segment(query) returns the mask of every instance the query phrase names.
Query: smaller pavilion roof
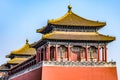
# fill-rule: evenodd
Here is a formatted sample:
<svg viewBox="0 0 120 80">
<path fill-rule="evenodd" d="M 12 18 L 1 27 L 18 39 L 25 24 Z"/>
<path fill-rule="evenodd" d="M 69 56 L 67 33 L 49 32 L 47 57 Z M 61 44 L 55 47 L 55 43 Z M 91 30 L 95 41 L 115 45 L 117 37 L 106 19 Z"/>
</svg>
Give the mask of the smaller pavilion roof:
<svg viewBox="0 0 120 80">
<path fill-rule="evenodd" d="M 29 58 L 14 58 L 10 60 L 6 63 L 11 64 L 17 64 L 21 63 Z"/>
<path fill-rule="evenodd" d="M 53 39 L 58 40 L 75 40 L 88 41 L 111 41 L 115 40 L 115 37 L 103 35 L 98 33 L 99 32 L 70 32 L 58 31 L 54 31 L 54 32 L 47 34 L 43 35 L 43 37 L 41 38 L 46 39 L 51 39 L 55 40 Z"/>
<path fill-rule="evenodd" d="M 32 55 L 36 54 L 36 50 L 30 46 L 30 43 L 29 45 L 28 40 L 26 40 L 26 44 L 21 48 L 17 50 L 12 51 L 9 55 L 5 56 L 8 57 L 11 55 Z"/>
</svg>

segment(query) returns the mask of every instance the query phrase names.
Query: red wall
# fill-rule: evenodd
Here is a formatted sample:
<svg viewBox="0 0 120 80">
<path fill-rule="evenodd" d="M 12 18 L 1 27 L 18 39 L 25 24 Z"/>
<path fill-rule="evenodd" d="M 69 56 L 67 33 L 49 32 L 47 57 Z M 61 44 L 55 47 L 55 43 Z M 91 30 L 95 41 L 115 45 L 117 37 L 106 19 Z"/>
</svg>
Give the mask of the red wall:
<svg viewBox="0 0 120 80">
<path fill-rule="evenodd" d="M 118 80 L 117 78 L 117 74 L 115 66 L 114 68 L 106 67 L 43 67 L 42 76 L 43 74 L 42 79 L 43 80 Z"/>
<path fill-rule="evenodd" d="M 40 69 L 37 69 L 25 74 L 17 77 L 13 79 L 10 80 L 41 80 L 41 75 L 42 77 L 41 72 L 42 74 L 42 68 L 38 68 Z"/>
<path fill-rule="evenodd" d="M 63 67 L 55 66 L 57 67 L 53 66 L 55 67 L 51 66 L 47 67 L 48 66 L 45 66 L 41 68 L 30 72 L 21 76 L 20 76 L 16 78 L 11 80 L 118 80 L 117 77 L 117 72 L 115 67 L 110 68 L 112 67 Z"/>
</svg>

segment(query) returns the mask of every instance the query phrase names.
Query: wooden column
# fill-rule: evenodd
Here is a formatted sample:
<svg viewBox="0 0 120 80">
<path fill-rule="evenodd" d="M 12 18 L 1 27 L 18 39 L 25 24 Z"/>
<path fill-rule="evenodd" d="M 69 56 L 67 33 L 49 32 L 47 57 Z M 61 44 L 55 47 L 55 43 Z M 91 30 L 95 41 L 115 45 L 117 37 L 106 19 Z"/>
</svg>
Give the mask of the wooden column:
<svg viewBox="0 0 120 80">
<path fill-rule="evenodd" d="M 46 60 L 49 61 L 50 59 L 50 44 L 48 44 L 46 48 Z"/>
<path fill-rule="evenodd" d="M 41 48 L 39 51 L 39 56 L 38 54 L 39 58 L 39 63 L 41 60 Z"/>
<path fill-rule="evenodd" d="M 105 46 L 105 62 L 107 62 L 107 54 L 108 56 L 107 50 L 107 46 Z"/>
<path fill-rule="evenodd" d="M 36 58 L 36 63 L 38 63 L 38 53 L 37 51 Z"/>
<path fill-rule="evenodd" d="M 39 57 L 39 61 L 41 61 L 41 51 L 40 49 Z"/>
<path fill-rule="evenodd" d="M 55 61 L 57 61 L 58 53 L 58 45 L 56 43 L 55 48 L 55 56 L 54 54 L 55 58 Z"/>
<path fill-rule="evenodd" d="M 40 62 L 40 56 L 38 55 L 40 55 L 40 51 L 39 50 L 37 54 L 38 54 L 37 56 L 38 58 L 38 62 Z"/>
<path fill-rule="evenodd" d="M 87 62 L 88 60 L 88 46 L 86 46 L 85 49 L 85 58 Z"/>
<path fill-rule="evenodd" d="M 37 51 L 36 58 L 36 62 L 37 64 L 40 60 L 40 56 L 39 58 L 40 52 L 39 48 Z"/>
<path fill-rule="evenodd" d="M 50 62 L 50 44 L 48 44 L 48 59 Z"/>
<path fill-rule="evenodd" d="M 71 54 L 70 49 L 70 45 L 68 45 L 68 51 L 67 54 L 68 52 L 67 56 L 69 62 L 70 60 L 70 52 Z"/>
<path fill-rule="evenodd" d="M 43 61 L 44 61 L 46 57 L 45 54 L 45 48 L 43 48 Z"/>
<path fill-rule="evenodd" d="M 104 61 L 105 57 L 104 53 L 105 53 L 104 47 L 102 47 L 102 61 Z"/>
<path fill-rule="evenodd" d="M 96 61 L 100 61 L 100 46 L 98 44 L 98 60 Z"/>
</svg>

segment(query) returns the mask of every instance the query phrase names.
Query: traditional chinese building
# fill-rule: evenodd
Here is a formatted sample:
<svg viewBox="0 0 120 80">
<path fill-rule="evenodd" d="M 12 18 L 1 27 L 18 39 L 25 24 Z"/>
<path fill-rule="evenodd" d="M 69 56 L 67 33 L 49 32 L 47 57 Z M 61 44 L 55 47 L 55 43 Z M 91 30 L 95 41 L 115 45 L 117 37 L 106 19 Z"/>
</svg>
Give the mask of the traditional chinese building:
<svg viewBox="0 0 120 80">
<path fill-rule="evenodd" d="M 108 55 L 107 47 L 108 43 L 109 43 L 115 40 L 115 37 L 109 36 L 104 35 L 99 33 L 98 30 L 104 27 L 107 23 L 103 22 L 94 21 L 83 18 L 72 12 L 72 8 L 69 4 L 68 8 L 68 12 L 65 15 L 60 18 L 51 20 L 48 20 L 48 22 L 46 26 L 37 30 L 38 33 L 43 33 L 42 37 L 39 41 L 32 44 L 30 45 L 37 50 L 37 54 L 25 61 L 13 67 L 9 72 L 9 80 L 57 80 L 118 80 L 117 75 L 116 67 L 116 63 L 114 62 L 109 62 L 108 59 Z"/>
<path fill-rule="evenodd" d="M 32 48 L 28 42 L 28 40 L 26 40 L 26 44 L 21 48 L 17 50 L 11 51 L 11 53 L 7 55 L 6 54 L 6 58 L 7 58 L 11 59 L 7 61 L 7 63 L 2 64 L 0 67 L 0 80 L 7 80 L 8 72 L 11 68 L 25 61 L 31 57 L 32 56 L 36 54 L 36 52 L 35 48 Z"/>
<path fill-rule="evenodd" d="M 25 45 L 20 48 L 20 49 L 12 51 L 11 52 L 10 54 L 6 56 L 6 58 L 10 58 L 10 60 L 8 60 L 7 64 L 11 65 L 9 66 L 11 67 L 21 63 L 24 61 L 25 61 L 32 56 L 36 54 L 36 50 L 30 46 L 30 43 L 29 45 L 28 41 L 27 39 Z"/>
</svg>

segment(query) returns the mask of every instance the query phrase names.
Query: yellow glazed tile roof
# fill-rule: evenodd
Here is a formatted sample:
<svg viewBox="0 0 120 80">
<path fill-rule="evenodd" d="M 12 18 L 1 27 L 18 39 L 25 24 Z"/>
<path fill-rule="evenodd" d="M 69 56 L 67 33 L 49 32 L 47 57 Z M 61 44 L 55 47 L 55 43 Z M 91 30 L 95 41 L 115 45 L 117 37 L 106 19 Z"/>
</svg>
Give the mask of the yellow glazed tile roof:
<svg viewBox="0 0 120 80">
<path fill-rule="evenodd" d="M 89 41 L 87 40 L 94 41 L 111 41 L 115 40 L 115 37 L 103 35 L 98 33 L 99 32 L 70 32 L 58 31 L 54 31 L 54 32 L 47 34 L 43 35 L 43 37 L 41 38 L 46 39 L 50 39 L 63 40 L 82 40 Z"/>
<path fill-rule="evenodd" d="M 22 48 L 21 48 L 17 50 L 12 51 L 10 54 L 23 55 L 32 55 L 36 54 L 36 50 L 34 48 L 30 47 L 29 43 L 28 42 L 27 40 L 26 43 Z"/>
<path fill-rule="evenodd" d="M 83 26 L 86 27 L 102 27 L 106 25 L 106 23 L 104 22 L 95 21 L 86 19 L 77 15 L 78 14 L 73 13 L 71 9 L 72 7 L 70 9 L 70 6 L 68 6 L 69 9 L 67 13 L 61 17 L 56 19 L 48 20 L 48 24 L 59 25 L 68 27 L 66 26 L 70 26 L 74 27 L 72 26 L 83 27 Z M 49 27 L 47 26 L 44 27 L 39 29 L 37 29 L 38 34 L 39 33 L 40 33 L 46 29 L 47 28 Z"/>
<path fill-rule="evenodd" d="M 49 24 L 62 25 L 77 26 L 84 26 L 97 27 L 95 26 L 99 27 L 104 26 L 107 24 L 105 22 L 101 22 L 89 20 L 81 17 L 72 12 L 71 8 L 69 8 L 68 12 L 63 16 L 57 19 L 48 20 L 48 22 Z M 69 7 L 69 6 L 68 5 L 68 7 Z"/>
<path fill-rule="evenodd" d="M 6 63 L 11 64 L 17 64 L 21 63 L 29 58 L 14 58 L 10 60 Z"/>
</svg>

